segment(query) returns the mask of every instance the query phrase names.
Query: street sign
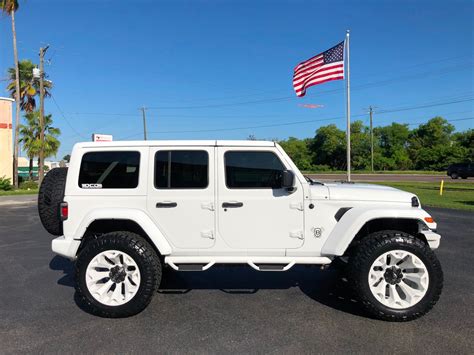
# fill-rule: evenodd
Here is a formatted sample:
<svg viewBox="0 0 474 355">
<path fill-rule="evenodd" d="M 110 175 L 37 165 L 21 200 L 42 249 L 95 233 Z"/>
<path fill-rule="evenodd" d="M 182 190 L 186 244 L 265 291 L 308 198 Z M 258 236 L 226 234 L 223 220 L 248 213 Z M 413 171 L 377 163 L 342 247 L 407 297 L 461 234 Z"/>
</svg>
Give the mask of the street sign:
<svg viewBox="0 0 474 355">
<path fill-rule="evenodd" d="M 92 141 L 95 142 L 109 142 L 113 141 L 113 137 L 112 135 L 98 134 L 92 134 Z"/>
</svg>

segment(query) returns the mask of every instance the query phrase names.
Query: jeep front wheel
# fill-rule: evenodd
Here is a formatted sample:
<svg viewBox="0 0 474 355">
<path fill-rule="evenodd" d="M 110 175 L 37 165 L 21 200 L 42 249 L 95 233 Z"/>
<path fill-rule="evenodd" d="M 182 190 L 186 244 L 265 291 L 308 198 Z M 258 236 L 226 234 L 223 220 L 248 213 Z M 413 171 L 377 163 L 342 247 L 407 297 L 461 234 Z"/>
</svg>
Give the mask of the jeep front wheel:
<svg viewBox="0 0 474 355">
<path fill-rule="evenodd" d="M 126 232 L 111 232 L 94 239 L 87 241 L 80 253 L 76 262 L 76 290 L 82 302 L 91 313 L 105 317 L 126 317 L 139 313 L 149 304 L 159 285 L 161 278 L 161 262 L 150 244 L 137 234 Z"/>
<path fill-rule="evenodd" d="M 406 233 L 395 231 L 382 231 L 370 235 L 363 239 L 356 249 L 349 268 L 351 273 L 350 279 L 355 291 L 366 308 L 371 314 L 380 319 L 392 321 L 406 321 L 418 318 L 429 311 L 439 299 L 443 284 L 443 275 L 440 264 L 434 253 L 426 243 Z"/>
</svg>

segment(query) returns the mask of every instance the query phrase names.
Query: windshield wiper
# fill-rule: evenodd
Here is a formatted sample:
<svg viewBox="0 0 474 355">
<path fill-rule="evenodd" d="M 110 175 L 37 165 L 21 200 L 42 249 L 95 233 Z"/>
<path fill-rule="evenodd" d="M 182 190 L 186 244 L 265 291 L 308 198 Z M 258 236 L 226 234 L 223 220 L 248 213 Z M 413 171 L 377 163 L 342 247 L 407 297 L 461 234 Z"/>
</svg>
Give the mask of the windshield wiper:
<svg viewBox="0 0 474 355">
<path fill-rule="evenodd" d="M 312 185 L 323 185 L 325 184 L 319 181 L 314 180 L 308 176 L 304 175 L 305 179 Z"/>
</svg>

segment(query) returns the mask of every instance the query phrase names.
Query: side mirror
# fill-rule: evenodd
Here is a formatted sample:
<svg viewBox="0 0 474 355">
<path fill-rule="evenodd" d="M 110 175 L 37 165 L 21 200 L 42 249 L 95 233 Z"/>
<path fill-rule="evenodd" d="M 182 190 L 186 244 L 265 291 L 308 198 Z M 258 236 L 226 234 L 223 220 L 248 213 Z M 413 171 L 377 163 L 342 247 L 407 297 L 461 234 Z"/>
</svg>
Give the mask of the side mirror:
<svg viewBox="0 0 474 355">
<path fill-rule="evenodd" d="M 294 182 L 295 176 L 292 170 L 284 170 L 282 174 L 282 188 L 292 189 L 294 185 Z"/>
</svg>

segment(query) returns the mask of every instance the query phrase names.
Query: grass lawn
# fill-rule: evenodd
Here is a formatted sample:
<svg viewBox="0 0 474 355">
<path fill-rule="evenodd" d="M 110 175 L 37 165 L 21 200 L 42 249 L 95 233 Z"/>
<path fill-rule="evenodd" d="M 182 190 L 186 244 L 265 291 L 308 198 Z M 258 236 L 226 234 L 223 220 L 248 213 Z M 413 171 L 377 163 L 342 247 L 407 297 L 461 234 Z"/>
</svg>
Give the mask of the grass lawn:
<svg viewBox="0 0 474 355">
<path fill-rule="evenodd" d="M 405 170 L 383 171 L 375 171 L 373 172 L 369 170 L 358 170 L 354 171 L 351 171 L 351 174 L 372 174 L 376 175 L 381 174 L 390 174 L 411 175 L 446 175 L 446 171 L 427 171 Z M 345 174 L 348 172 L 346 171 L 333 170 L 335 171 L 303 171 L 304 174 Z"/>
<path fill-rule="evenodd" d="M 455 183 L 445 182 L 443 195 L 439 196 L 439 183 L 425 182 L 370 182 L 376 184 L 390 186 L 416 194 L 420 198 L 422 206 L 428 206 L 467 210 L 474 211 L 474 183 Z M 35 189 L 28 190 L 22 189 L 6 191 L 0 191 L 0 196 L 15 195 L 37 194 L 39 190 Z"/>
<path fill-rule="evenodd" d="M 390 186 L 416 194 L 419 198 L 422 206 L 427 206 L 448 208 L 474 211 L 474 183 L 455 183 L 445 182 L 444 187 L 443 195 L 439 196 L 440 183 L 424 182 L 373 182 L 376 184 Z"/>
<path fill-rule="evenodd" d="M 0 190 L 0 196 L 22 195 L 38 194 L 38 189 L 29 189 L 31 190 L 23 189 L 19 189 L 15 190 L 5 191 Z"/>
</svg>

